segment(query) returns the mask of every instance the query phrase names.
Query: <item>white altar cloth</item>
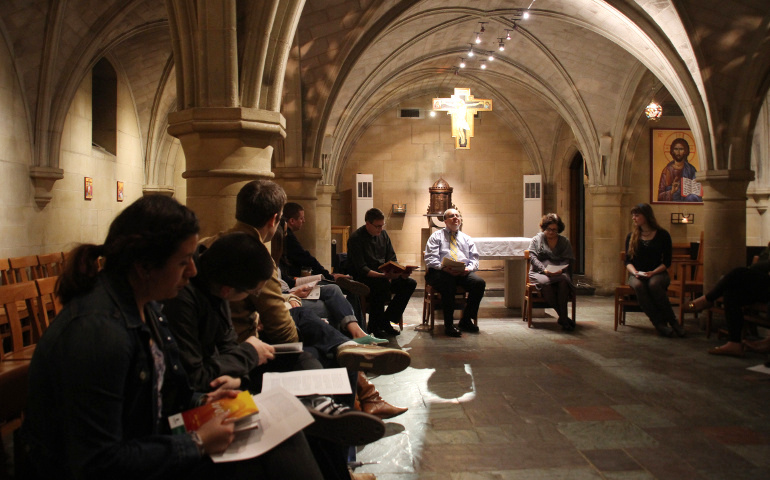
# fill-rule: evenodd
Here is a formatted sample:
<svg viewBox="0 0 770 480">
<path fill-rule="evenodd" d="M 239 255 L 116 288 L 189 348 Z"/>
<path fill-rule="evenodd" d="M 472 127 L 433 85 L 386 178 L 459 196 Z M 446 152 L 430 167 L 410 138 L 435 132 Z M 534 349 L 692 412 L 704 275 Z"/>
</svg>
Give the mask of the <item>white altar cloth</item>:
<svg viewBox="0 0 770 480">
<path fill-rule="evenodd" d="M 524 252 L 529 246 L 532 238 L 522 237 L 481 237 L 473 239 L 479 252 L 481 260 L 504 260 L 504 303 L 507 308 L 521 308 L 523 303 L 525 265 L 523 261 L 524 257 Z"/>
<path fill-rule="evenodd" d="M 482 259 L 503 259 L 500 257 L 524 257 L 524 250 L 526 250 L 531 242 L 531 238 L 521 237 L 481 237 L 473 239 Z"/>
</svg>

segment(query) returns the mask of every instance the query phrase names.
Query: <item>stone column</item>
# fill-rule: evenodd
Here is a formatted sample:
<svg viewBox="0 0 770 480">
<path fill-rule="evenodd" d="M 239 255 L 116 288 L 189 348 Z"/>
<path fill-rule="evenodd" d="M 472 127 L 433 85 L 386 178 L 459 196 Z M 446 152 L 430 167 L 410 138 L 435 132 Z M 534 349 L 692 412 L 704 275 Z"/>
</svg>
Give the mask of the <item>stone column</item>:
<svg viewBox="0 0 770 480">
<path fill-rule="evenodd" d="M 188 180 L 187 205 L 197 213 L 201 223 L 201 236 L 207 236 L 229 228 L 234 222 L 236 194 L 245 183 L 259 178 L 270 179 L 274 176 L 271 172 L 271 161 L 275 142 L 281 137 L 285 137 L 285 121 L 282 115 L 276 112 L 240 107 L 212 107 L 208 108 L 193 108 L 170 114 L 168 133 L 179 138 L 185 153 L 187 169 L 182 176 Z"/>
<path fill-rule="evenodd" d="M 586 273 L 593 281 L 596 288 L 596 293 L 600 295 L 609 295 L 614 293 L 615 287 L 622 281 L 621 272 L 622 268 L 619 255 L 624 248 L 624 241 L 630 227 L 630 213 L 623 207 L 622 198 L 626 191 L 625 187 L 611 186 L 590 186 L 585 189 L 587 194 L 586 215 Z"/>
<path fill-rule="evenodd" d="M 316 211 L 317 207 L 317 186 L 322 174 L 321 169 L 308 167 L 283 167 L 274 169 L 275 181 L 283 187 L 287 195 L 287 201 L 299 203 L 303 207 L 307 221 L 301 230 L 296 233 L 298 239 L 306 249 L 323 263 L 316 250 L 316 244 L 318 219 Z"/>
<path fill-rule="evenodd" d="M 336 191 L 336 187 L 332 185 L 318 185 L 317 190 L 316 219 L 315 223 L 316 227 L 316 257 L 327 269 L 331 271 L 331 256 L 332 196 Z M 337 244 L 336 252 L 340 254 L 342 246 Z"/>
<path fill-rule="evenodd" d="M 734 267 L 744 266 L 746 253 L 746 210 L 747 198 L 746 193 L 749 182 L 753 179 L 754 173 L 750 170 L 711 170 L 698 175 L 704 190 L 704 246 L 704 287 L 707 292 L 721 276 Z"/>
</svg>

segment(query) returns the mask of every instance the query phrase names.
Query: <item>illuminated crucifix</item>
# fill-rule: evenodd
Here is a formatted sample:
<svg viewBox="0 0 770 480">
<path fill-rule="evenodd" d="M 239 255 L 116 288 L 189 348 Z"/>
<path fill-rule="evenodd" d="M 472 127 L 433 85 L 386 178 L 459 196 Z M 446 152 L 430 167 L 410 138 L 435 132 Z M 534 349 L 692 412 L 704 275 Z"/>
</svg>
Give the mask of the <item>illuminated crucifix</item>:
<svg viewBox="0 0 770 480">
<path fill-rule="evenodd" d="M 447 111 L 452 117 L 452 136 L 455 137 L 455 143 L 456 149 L 470 149 L 469 138 L 474 136 L 473 129 L 475 113 L 480 110 L 487 111 L 492 111 L 492 100 L 484 99 L 475 99 L 470 93 L 470 88 L 454 88 L 454 94 L 449 98 L 433 98 L 433 111 Z"/>
</svg>

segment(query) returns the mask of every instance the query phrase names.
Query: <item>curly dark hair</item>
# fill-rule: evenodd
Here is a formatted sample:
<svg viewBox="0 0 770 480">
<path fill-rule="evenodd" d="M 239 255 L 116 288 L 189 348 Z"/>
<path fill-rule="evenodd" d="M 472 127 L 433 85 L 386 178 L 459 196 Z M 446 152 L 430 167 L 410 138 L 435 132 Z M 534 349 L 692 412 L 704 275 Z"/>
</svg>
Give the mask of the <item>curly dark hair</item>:
<svg viewBox="0 0 770 480">
<path fill-rule="evenodd" d="M 558 233 L 562 233 L 565 229 L 565 225 L 559 216 L 555 213 L 548 213 L 542 217 L 541 221 L 539 225 L 542 231 L 545 231 L 550 224 L 556 224 L 558 229 Z"/>
</svg>

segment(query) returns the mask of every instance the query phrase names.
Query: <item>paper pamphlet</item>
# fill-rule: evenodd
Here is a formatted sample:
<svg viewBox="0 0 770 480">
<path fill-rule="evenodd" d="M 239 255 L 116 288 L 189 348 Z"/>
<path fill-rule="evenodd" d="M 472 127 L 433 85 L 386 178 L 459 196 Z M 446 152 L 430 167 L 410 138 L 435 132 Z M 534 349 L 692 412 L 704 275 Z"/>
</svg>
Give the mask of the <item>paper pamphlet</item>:
<svg viewBox="0 0 770 480">
<path fill-rule="evenodd" d="M 294 354 L 302 352 L 303 346 L 303 342 L 295 342 L 291 343 L 287 343 L 283 344 L 272 345 L 275 349 L 275 354 L 290 354 L 294 353 Z"/>
<path fill-rule="evenodd" d="M 316 300 L 320 298 L 320 290 L 321 286 L 317 284 L 319 280 L 316 280 L 311 282 L 305 282 L 302 284 L 297 283 L 295 287 L 291 288 L 289 291 L 290 293 L 294 293 L 299 290 L 308 288 L 309 287 L 313 289 L 304 297 L 300 297 L 309 300 Z M 309 277 L 299 277 L 302 278 L 311 278 Z M 320 277 L 320 275 L 317 276 Z"/>
<path fill-rule="evenodd" d="M 316 275 L 312 275 L 303 277 L 295 277 L 295 289 L 300 286 L 311 283 L 314 285 L 319 282 L 323 278 L 321 274 Z"/>
<path fill-rule="evenodd" d="M 313 395 L 339 395 L 352 393 L 350 382 L 345 368 L 324 369 L 284 372 L 268 372 L 263 375 L 262 392 L 269 392 L 276 388 L 281 388 L 296 396 Z"/>
<path fill-rule="evenodd" d="M 681 186 L 680 193 L 682 197 L 692 194 L 703 197 L 703 191 L 701 183 L 698 182 L 693 179 L 682 177 L 681 182 Z"/>
<path fill-rule="evenodd" d="M 234 440 L 231 444 L 223 453 L 211 455 L 212 460 L 217 463 L 243 460 L 252 458 L 262 455 L 298 432 L 314 421 L 312 417 L 305 406 L 294 396 L 282 388 L 277 387 L 269 391 L 254 395 L 253 398 L 260 411 L 260 428 L 237 432 Z"/>
<path fill-rule="evenodd" d="M 215 416 L 226 411 L 229 412 L 228 419 L 233 420 L 243 419 L 248 416 L 258 416 L 259 410 L 248 391 L 241 391 L 236 398 L 224 398 L 168 417 L 169 423 L 172 433 L 183 433 L 196 430 L 202 425 Z M 248 421 L 238 425 L 239 429 L 244 428 Z"/>
<path fill-rule="evenodd" d="M 752 367 L 748 367 L 747 370 L 754 371 L 759 373 L 770 374 L 770 367 L 764 364 L 759 364 L 757 365 Z"/>
<path fill-rule="evenodd" d="M 455 261 L 448 257 L 443 257 L 441 264 L 442 268 L 446 267 L 458 273 L 461 273 L 465 271 L 466 266 L 464 262 Z"/>
<path fill-rule="evenodd" d="M 564 265 L 550 264 L 545 267 L 545 271 L 551 273 L 560 273 L 568 267 L 568 265 Z"/>
</svg>

